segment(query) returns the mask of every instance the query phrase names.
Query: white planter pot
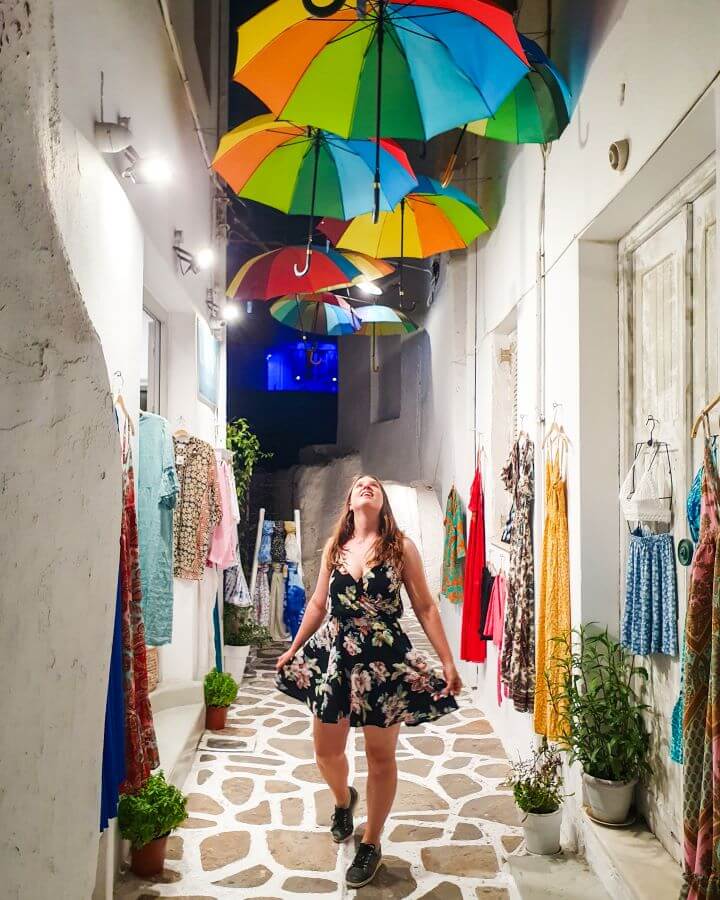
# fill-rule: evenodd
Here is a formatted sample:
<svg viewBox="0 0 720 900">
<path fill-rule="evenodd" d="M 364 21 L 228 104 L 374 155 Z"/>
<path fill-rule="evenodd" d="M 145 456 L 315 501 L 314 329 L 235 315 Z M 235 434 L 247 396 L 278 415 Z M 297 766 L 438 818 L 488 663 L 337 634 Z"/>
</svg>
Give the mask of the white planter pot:
<svg viewBox="0 0 720 900">
<path fill-rule="evenodd" d="M 554 812 L 545 814 L 526 813 L 521 810 L 519 812 L 525 835 L 526 844 L 528 852 L 537 855 L 554 855 L 560 851 L 560 835 L 562 820 L 562 807 Z"/>
<path fill-rule="evenodd" d="M 583 773 L 583 780 L 588 805 L 592 816 L 598 821 L 616 825 L 622 824 L 627 821 L 634 794 L 637 779 L 626 782 L 617 782 L 596 778 Z"/>
<path fill-rule="evenodd" d="M 249 645 L 239 646 L 234 646 L 224 645 L 224 670 L 233 676 L 239 686 L 242 682 L 250 647 Z"/>
</svg>

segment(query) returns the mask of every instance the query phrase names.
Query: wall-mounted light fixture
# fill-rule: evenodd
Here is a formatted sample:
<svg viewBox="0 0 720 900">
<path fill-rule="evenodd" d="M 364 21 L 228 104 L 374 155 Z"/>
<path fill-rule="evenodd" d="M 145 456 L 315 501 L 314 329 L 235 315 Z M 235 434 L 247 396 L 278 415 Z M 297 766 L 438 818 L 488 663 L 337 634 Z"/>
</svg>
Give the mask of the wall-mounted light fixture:
<svg viewBox="0 0 720 900">
<path fill-rule="evenodd" d="M 134 184 L 148 184 L 165 185 L 170 181 L 172 173 L 169 165 L 163 157 L 154 157 L 142 158 L 133 147 L 129 146 L 122 151 L 128 164 L 122 171 L 122 177 L 129 180 Z"/>
<path fill-rule="evenodd" d="M 183 234 L 182 230 L 176 229 L 174 233 L 173 250 L 178 261 L 181 273 L 185 275 L 190 273 L 197 274 L 202 270 L 207 270 L 213 266 L 215 259 L 215 252 L 210 248 L 203 248 L 193 254 L 192 252 L 182 246 L 183 242 Z"/>
<path fill-rule="evenodd" d="M 370 281 L 362 281 L 357 284 L 358 289 L 362 292 L 368 295 L 376 296 L 380 296 L 383 292 L 381 288 L 374 283 Z"/>
</svg>

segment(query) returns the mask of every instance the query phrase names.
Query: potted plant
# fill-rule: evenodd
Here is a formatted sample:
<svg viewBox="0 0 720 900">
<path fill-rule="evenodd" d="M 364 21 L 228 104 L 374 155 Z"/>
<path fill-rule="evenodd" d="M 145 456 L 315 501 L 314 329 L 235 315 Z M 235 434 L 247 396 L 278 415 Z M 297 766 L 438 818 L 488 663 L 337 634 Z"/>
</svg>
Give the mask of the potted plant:
<svg viewBox="0 0 720 900">
<path fill-rule="evenodd" d="M 560 668 L 560 687 L 554 691 L 548 677 L 552 701 L 563 724 L 563 736 L 559 745 L 569 752 L 571 761 L 579 761 L 582 765 L 584 787 L 590 815 L 598 822 L 617 825 L 627 821 L 637 781 L 651 771 L 648 761 L 649 737 L 642 715 L 650 708 L 640 701 L 636 684 L 647 681 L 648 671 L 635 663 L 635 657 L 609 636 L 607 629 L 599 633 L 589 625 L 573 631 L 573 636 L 557 638 L 553 664 Z"/>
<path fill-rule="evenodd" d="M 131 868 L 134 873 L 143 878 L 163 872 L 168 835 L 187 818 L 186 798 L 178 788 L 166 782 L 163 771 L 150 776 L 138 793 L 121 795 L 118 807 L 118 822 L 121 836 L 131 842 Z"/>
<path fill-rule="evenodd" d="M 561 771 L 561 760 L 559 752 L 545 743 L 540 749 L 534 750 L 530 759 L 521 759 L 513 764 L 509 783 L 513 790 L 515 801 L 522 814 L 522 820 L 527 849 L 531 854 L 550 855 L 558 853 L 560 849 L 560 832 L 562 820 L 563 782 Z"/>
<path fill-rule="evenodd" d="M 206 710 L 206 728 L 215 731 L 221 730 L 225 727 L 228 709 L 237 696 L 238 684 L 230 673 L 218 672 L 214 669 L 205 676 L 204 687 Z"/>
<path fill-rule="evenodd" d="M 272 639 L 269 630 L 255 621 L 253 617 L 240 618 L 240 610 L 236 607 L 226 606 L 225 610 L 224 633 L 224 667 L 236 680 L 241 685 L 249 652 L 251 646 L 261 648 L 270 643 Z"/>
</svg>

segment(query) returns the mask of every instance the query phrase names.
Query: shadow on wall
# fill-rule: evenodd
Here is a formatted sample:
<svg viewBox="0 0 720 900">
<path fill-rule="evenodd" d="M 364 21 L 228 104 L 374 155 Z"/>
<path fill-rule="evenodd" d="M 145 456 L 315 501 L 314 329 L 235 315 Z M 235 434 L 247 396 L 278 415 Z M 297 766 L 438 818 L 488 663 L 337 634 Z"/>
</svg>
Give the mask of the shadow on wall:
<svg viewBox="0 0 720 900">
<path fill-rule="evenodd" d="M 88 897 L 92 894 L 98 850 L 99 788 L 107 680 L 118 569 L 120 517 L 120 456 L 105 360 L 69 263 L 62 234 L 56 232 L 57 207 L 77 186 L 79 169 L 73 149 L 63 145 L 54 76 L 56 56 L 52 17 L 54 4 L 4 3 L 0 20 L 0 243 L 3 248 L 3 271 L 0 286 L 0 455 L 2 462 L 0 564 L 7 577 L 2 600 L 3 629 L 0 638 L 0 681 L 3 691 L 0 757 L 3 761 L 2 834 L 0 845 L 3 896 L 48 899 L 59 896 Z"/>
</svg>

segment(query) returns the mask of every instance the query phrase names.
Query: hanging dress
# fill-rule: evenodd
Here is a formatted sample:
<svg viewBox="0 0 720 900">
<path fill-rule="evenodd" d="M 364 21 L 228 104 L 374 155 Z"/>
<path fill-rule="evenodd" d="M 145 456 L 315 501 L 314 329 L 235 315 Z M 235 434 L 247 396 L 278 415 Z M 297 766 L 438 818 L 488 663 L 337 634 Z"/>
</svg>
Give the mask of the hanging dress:
<svg viewBox="0 0 720 900">
<path fill-rule="evenodd" d="M 133 793 L 140 789 L 154 768 L 160 765 L 148 689 L 147 662 L 145 635 L 142 613 L 142 600 L 133 467 L 128 428 L 126 423 L 122 441 L 123 483 L 123 506 L 121 523 L 120 562 L 122 617 L 122 639 L 125 711 L 126 759 L 126 779 L 122 788 L 122 793 Z"/>
<path fill-rule="evenodd" d="M 120 579 L 118 574 L 113 633 L 106 702 L 101 783 L 100 831 L 105 831 L 110 820 L 116 817 L 120 790 L 126 776 L 125 745 L 125 714 L 122 647 L 122 596 Z"/>
<path fill-rule="evenodd" d="M 507 464 L 502 473 L 503 482 L 513 498 L 513 517 L 504 632 L 501 668 L 502 683 L 518 712 L 533 712 L 535 684 L 535 597 L 532 524 L 534 501 L 534 444 L 526 435 L 515 441 Z"/>
<path fill-rule="evenodd" d="M 306 601 L 306 596 L 298 564 L 293 562 L 288 562 L 287 567 L 288 571 L 286 585 L 285 608 L 284 621 L 293 639 L 298 632 L 304 613 Z"/>
<path fill-rule="evenodd" d="M 536 671 L 541 675 L 536 679 L 534 709 L 534 731 L 555 741 L 564 735 L 559 714 L 552 701 L 552 696 L 558 694 L 562 687 L 562 671 L 558 664 L 563 645 L 557 639 L 570 637 L 571 623 L 569 563 L 569 541 L 567 511 L 567 486 L 563 473 L 565 453 L 557 447 L 547 459 L 545 483 L 546 499 L 541 568 L 540 599 L 538 613 Z"/>
<path fill-rule="evenodd" d="M 501 669 L 502 647 L 504 635 L 505 610 L 506 606 L 507 588 L 505 576 L 501 572 L 494 577 L 486 619 L 483 631 L 485 637 L 492 641 L 497 651 L 497 699 L 498 707 L 502 705 L 503 690 L 502 686 Z"/>
<path fill-rule="evenodd" d="M 447 499 L 444 523 L 445 533 L 441 592 L 449 602 L 457 603 L 462 602 L 463 598 L 464 570 L 464 560 L 466 553 L 463 510 L 459 495 L 453 485 Z"/>
<path fill-rule="evenodd" d="M 347 717 L 352 728 L 370 725 L 388 727 L 400 723 L 410 726 L 433 720 L 458 708 L 453 696 L 440 696 L 447 684 L 433 669 L 431 660 L 412 646 L 400 623 L 403 610 L 401 595 L 402 580 L 393 566 L 384 563 L 366 568 L 358 580 L 345 570 L 333 569 L 330 579 L 330 616 L 325 623 L 278 673 L 276 683 L 279 690 L 305 703 L 322 722 L 335 723 Z"/>
<path fill-rule="evenodd" d="M 700 532 L 691 570 L 685 634 L 683 741 L 684 745 L 683 792 L 684 872 L 685 882 L 681 897 L 690 900 L 707 900 L 720 897 L 720 830 L 717 825 L 720 815 L 720 568 L 718 554 L 720 531 L 718 504 L 720 489 L 717 470 L 711 451 L 708 422 L 705 416 L 705 443 Z"/>
<path fill-rule="evenodd" d="M 222 518 L 215 453 L 211 445 L 197 438 L 174 436 L 176 470 L 180 486 L 180 495 L 174 511 L 174 575 L 179 578 L 200 581 L 204 575 L 213 531 Z"/>
<path fill-rule="evenodd" d="M 269 613 L 269 630 L 274 641 L 286 641 L 288 637 L 284 622 L 285 580 L 283 563 L 272 563 L 272 576 L 270 586 Z"/>
<path fill-rule="evenodd" d="M 270 623 L 270 587 L 268 579 L 268 569 L 267 565 L 260 565 L 257 570 L 253 596 L 253 603 L 256 621 L 261 625 L 268 627 Z"/>
<path fill-rule="evenodd" d="M 621 644 L 640 656 L 659 653 L 675 656 L 678 651 L 677 632 L 678 606 L 674 543 L 670 530 L 657 533 L 649 531 L 649 526 L 669 528 L 672 522 L 671 487 L 669 480 L 669 455 L 667 474 L 659 464 L 661 457 L 660 445 L 652 446 L 642 443 L 624 481 L 620 494 L 621 510 L 631 529 L 626 576 L 626 592 L 621 631 Z M 645 466 L 644 470 L 636 479 L 638 466 Z"/>
<path fill-rule="evenodd" d="M 460 655 L 461 660 L 482 664 L 486 658 L 486 645 L 480 634 L 482 613 L 482 591 L 486 557 L 484 510 L 484 498 L 481 472 L 478 465 L 473 480 L 468 508 L 471 515 L 465 564 L 464 589 Z"/>
<path fill-rule="evenodd" d="M 263 521 L 260 545 L 258 551 L 258 562 L 263 565 L 271 563 L 271 540 L 274 530 L 274 523 L 268 519 Z"/>
</svg>

